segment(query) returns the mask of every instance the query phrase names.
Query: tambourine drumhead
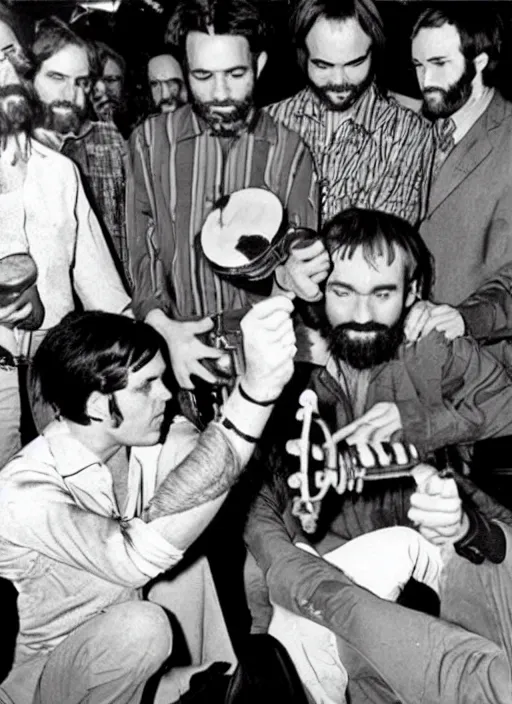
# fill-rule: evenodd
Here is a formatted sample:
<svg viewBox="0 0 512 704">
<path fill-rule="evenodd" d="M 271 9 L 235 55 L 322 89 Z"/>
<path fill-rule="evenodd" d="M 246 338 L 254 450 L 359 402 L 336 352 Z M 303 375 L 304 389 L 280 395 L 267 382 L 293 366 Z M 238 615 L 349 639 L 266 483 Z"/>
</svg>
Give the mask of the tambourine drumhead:
<svg viewBox="0 0 512 704">
<path fill-rule="evenodd" d="M 207 217 L 201 231 L 201 243 L 204 254 L 212 264 L 223 269 L 244 267 L 259 258 L 268 250 L 273 239 L 279 231 L 283 218 L 283 208 L 278 197 L 271 192 L 261 188 L 247 188 L 235 192 L 223 199 Z"/>
</svg>

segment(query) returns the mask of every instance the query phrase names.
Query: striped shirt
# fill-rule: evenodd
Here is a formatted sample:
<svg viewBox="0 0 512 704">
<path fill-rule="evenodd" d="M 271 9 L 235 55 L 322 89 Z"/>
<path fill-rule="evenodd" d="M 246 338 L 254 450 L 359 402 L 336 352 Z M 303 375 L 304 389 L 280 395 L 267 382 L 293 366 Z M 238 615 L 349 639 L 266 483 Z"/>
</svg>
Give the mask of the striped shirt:
<svg viewBox="0 0 512 704">
<path fill-rule="evenodd" d="M 130 168 L 127 181 L 127 230 L 131 278 L 134 284 L 133 303 L 136 317 L 144 318 L 151 309 L 159 308 L 175 319 L 192 319 L 243 307 L 259 296 L 215 275 L 201 251 L 199 236 L 204 221 L 220 197 L 246 187 L 263 187 L 275 193 L 285 207 L 290 224 L 299 224 L 317 229 L 319 197 L 312 159 L 308 150 L 298 136 L 262 112 L 257 112 L 250 130 L 245 131 L 226 148 L 219 138 L 210 134 L 205 125 L 188 104 L 174 112 L 151 117 L 135 130 L 130 141 Z M 258 294 L 269 293 L 269 282 Z"/>
<path fill-rule="evenodd" d="M 353 107 L 348 118 L 339 124 L 339 113 L 330 111 L 309 87 L 292 97 L 265 108 L 271 116 L 291 129 L 297 131 L 311 150 L 320 179 L 323 221 L 329 219 L 343 209 L 354 206 L 382 210 L 402 217 L 415 225 L 424 217 L 431 174 L 434 145 L 431 127 L 423 118 L 392 100 L 384 99 L 373 83 Z"/>
</svg>

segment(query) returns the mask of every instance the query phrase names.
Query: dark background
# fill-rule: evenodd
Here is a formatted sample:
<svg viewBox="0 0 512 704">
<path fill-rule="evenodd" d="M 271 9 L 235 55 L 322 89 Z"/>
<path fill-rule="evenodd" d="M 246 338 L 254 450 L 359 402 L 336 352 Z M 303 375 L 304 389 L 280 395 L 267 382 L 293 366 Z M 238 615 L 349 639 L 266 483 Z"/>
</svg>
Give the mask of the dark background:
<svg viewBox="0 0 512 704">
<path fill-rule="evenodd" d="M 80 18 L 74 26 L 84 33 L 108 43 L 126 58 L 133 84 L 141 87 L 148 51 L 162 41 L 167 21 L 176 0 L 123 0 L 118 10 L 114 13 L 96 10 Z M 301 88 L 305 81 L 296 66 L 287 27 L 287 23 L 293 3 L 288 0 L 255 0 L 272 30 L 269 46 L 269 59 L 258 86 L 258 103 L 265 104 L 289 96 Z M 410 59 L 410 47 L 409 36 L 415 20 L 424 7 L 444 4 L 435 0 L 426 3 L 420 0 L 376 0 L 384 20 L 388 41 L 387 64 L 384 68 L 385 82 L 390 89 L 417 97 L 417 86 Z M 480 15 L 497 12 L 502 16 L 506 27 L 505 53 L 499 87 L 507 98 L 512 98 L 512 0 L 450 0 L 464 7 L 466 12 Z M 73 0 L 14 0 L 9 3 L 29 20 L 24 23 L 29 36 L 31 21 L 54 13 L 69 22 L 79 3 Z"/>
</svg>

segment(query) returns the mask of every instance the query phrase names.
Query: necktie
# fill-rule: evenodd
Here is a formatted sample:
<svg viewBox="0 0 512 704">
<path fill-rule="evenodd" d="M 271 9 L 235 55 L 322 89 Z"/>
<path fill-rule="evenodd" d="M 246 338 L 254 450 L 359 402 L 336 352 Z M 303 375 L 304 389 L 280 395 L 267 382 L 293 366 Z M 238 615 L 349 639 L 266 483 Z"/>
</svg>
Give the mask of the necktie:
<svg viewBox="0 0 512 704">
<path fill-rule="evenodd" d="M 454 134 L 456 127 L 454 120 L 451 118 L 437 120 L 434 126 L 434 130 L 436 145 L 436 149 L 434 163 L 434 178 L 436 177 L 441 167 L 448 155 L 455 145 Z"/>
</svg>

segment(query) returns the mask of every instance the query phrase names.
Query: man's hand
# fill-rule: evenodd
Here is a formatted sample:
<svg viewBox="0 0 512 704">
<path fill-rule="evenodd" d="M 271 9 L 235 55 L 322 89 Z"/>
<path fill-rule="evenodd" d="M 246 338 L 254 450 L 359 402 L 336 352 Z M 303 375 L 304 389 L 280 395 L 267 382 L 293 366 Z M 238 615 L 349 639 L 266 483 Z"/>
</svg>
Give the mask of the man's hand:
<svg viewBox="0 0 512 704">
<path fill-rule="evenodd" d="M 393 434 L 402 429 L 402 423 L 399 410 L 396 404 L 388 402 L 379 402 L 359 418 L 348 425 L 336 434 L 339 441 L 345 439 L 349 444 L 364 443 L 377 443 L 394 440 Z"/>
<path fill-rule="evenodd" d="M 197 336 L 211 330 L 214 324 L 210 318 L 205 318 L 198 321 L 182 322 L 169 319 L 162 311 L 152 310 L 145 320 L 156 329 L 164 338 L 168 346 L 172 368 L 177 381 L 180 387 L 186 389 L 193 389 L 194 385 L 190 379 L 191 375 L 195 375 L 210 383 L 214 383 L 218 380 L 201 364 L 200 359 L 219 359 L 223 354 L 222 350 L 211 347 L 200 341 Z"/>
<path fill-rule="evenodd" d="M 310 302 L 318 301 L 323 297 L 318 285 L 327 278 L 330 267 L 330 258 L 321 241 L 317 240 L 312 244 L 306 247 L 292 247 L 285 263 L 277 268 L 275 274 L 276 281 L 279 287 L 296 295 L 303 300 Z"/>
<path fill-rule="evenodd" d="M 241 323 L 245 360 L 245 370 L 242 380 L 243 387 L 252 397 L 260 401 L 266 401 L 278 397 L 293 373 L 293 359 L 296 353 L 295 336 L 291 316 L 293 304 L 289 297 L 278 294 L 258 303 L 246 314 Z"/>
<path fill-rule="evenodd" d="M 420 533 L 433 544 L 440 545 L 456 542 L 466 534 L 469 526 L 468 518 L 464 512 L 456 483 L 453 478 L 439 476 L 436 469 L 428 465 L 420 464 L 412 472 L 417 484 L 417 489 L 410 499 L 411 507 L 408 512 L 409 519 L 417 526 Z"/>
<path fill-rule="evenodd" d="M 407 316 L 404 328 L 405 335 L 408 342 L 414 342 L 423 337 L 433 330 L 436 330 L 444 333 L 447 339 L 452 340 L 465 334 L 465 323 L 463 317 L 457 309 L 445 304 L 437 305 L 427 301 L 419 301 L 412 307 Z"/>
<path fill-rule="evenodd" d="M 32 304 L 29 302 L 19 307 L 19 303 L 15 302 L 11 304 L 0 308 L 0 324 L 10 328 L 14 328 L 31 314 L 32 310 Z"/>
</svg>

